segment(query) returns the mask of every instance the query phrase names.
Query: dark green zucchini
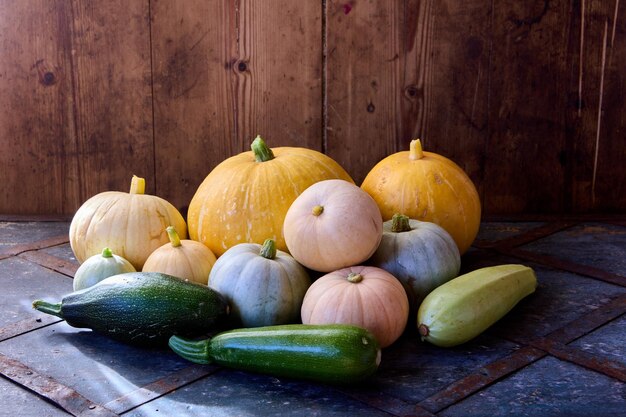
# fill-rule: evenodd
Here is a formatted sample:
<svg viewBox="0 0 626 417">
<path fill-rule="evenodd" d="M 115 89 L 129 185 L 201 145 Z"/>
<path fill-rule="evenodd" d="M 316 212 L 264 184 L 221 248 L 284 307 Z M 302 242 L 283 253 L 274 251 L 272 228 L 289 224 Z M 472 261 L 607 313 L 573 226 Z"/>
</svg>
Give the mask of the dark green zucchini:
<svg viewBox="0 0 626 417">
<path fill-rule="evenodd" d="M 360 381 L 373 374 L 377 369 L 381 359 L 381 350 L 377 341 L 369 331 L 359 327 L 348 325 L 302 325 L 294 324 L 232 330 L 220 333 L 213 338 L 201 340 L 190 340 L 177 336 L 172 336 L 169 341 L 169 345 L 177 354 L 190 361 L 202 364 L 216 363 L 227 367 L 282 377 L 299 378 L 328 383 L 352 383 Z"/>
<path fill-rule="evenodd" d="M 203 336 L 215 328 L 228 313 L 228 304 L 222 295 L 206 286 L 189 282 L 166 274 L 147 272 L 133 272 L 112 276 L 91 287 L 66 295 L 59 304 L 38 300 L 33 302 L 33 307 L 38 310 L 65 319 L 69 325 L 79 328 L 88 328 L 123 342 L 138 344 L 164 344 L 172 334 L 181 334 L 191 337 Z"/>
</svg>

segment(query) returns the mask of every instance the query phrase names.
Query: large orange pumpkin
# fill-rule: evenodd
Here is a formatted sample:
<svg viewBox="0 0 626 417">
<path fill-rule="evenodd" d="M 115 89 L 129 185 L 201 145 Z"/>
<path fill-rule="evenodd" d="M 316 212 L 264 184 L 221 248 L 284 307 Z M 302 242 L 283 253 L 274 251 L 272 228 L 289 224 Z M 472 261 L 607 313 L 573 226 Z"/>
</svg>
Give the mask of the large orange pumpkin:
<svg viewBox="0 0 626 417">
<path fill-rule="evenodd" d="M 361 187 L 372 196 L 378 205 L 384 220 L 390 220 L 395 213 L 402 213 L 413 219 L 438 224 L 451 235 L 462 254 L 468 250 L 478 233 L 481 216 L 481 207 L 478 193 L 473 183 L 466 173 L 451 160 L 435 153 L 423 151 L 420 140 L 413 140 L 410 144 L 410 151 L 402 151 L 386 157 L 373 167 L 364 180 Z"/>
<path fill-rule="evenodd" d="M 261 244 L 268 238 L 274 239 L 279 250 L 287 251 L 282 231 L 284 218 L 289 207 L 299 194 L 311 185 L 322 180 L 331 179 L 341 179 L 354 183 L 348 173 L 335 161 L 322 153 L 309 149 L 297 147 L 278 147 L 271 150 L 261 138 L 257 137 L 252 144 L 252 151 L 243 152 L 227 159 L 214 168 L 200 185 L 191 201 L 188 212 L 188 225 L 190 237 L 205 244 L 218 256 L 222 255 L 226 250 L 240 243 L 256 243 Z"/>
</svg>

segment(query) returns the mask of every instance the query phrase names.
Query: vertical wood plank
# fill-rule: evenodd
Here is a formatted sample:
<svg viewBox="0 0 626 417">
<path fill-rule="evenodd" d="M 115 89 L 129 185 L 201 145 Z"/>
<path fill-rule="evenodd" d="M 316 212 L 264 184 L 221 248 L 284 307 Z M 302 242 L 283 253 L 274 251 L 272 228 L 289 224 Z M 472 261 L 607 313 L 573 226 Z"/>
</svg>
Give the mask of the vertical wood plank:
<svg viewBox="0 0 626 417">
<path fill-rule="evenodd" d="M 128 191 L 133 173 L 146 178 L 146 193 L 155 192 L 150 53 L 149 0 L 128 2 L 121 0 L 104 2 L 72 1 L 72 53 L 74 69 L 75 111 L 81 201 L 105 190 Z"/>
<path fill-rule="evenodd" d="M 397 141 L 411 139 L 398 137 L 397 116 L 401 113 L 399 101 L 402 96 L 401 64 L 400 57 L 405 55 L 401 44 L 403 1 L 338 1 L 328 0 L 326 14 L 326 57 L 327 73 L 326 92 L 327 96 L 326 111 L 326 153 L 348 170 L 357 184 L 361 183 L 367 173 L 376 162 L 397 149 Z"/>
<path fill-rule="evenodd" d="M 71 43 L 68 18 L 71 14 L 67 3 L 62 1 L 34 0 L 0 1 L 0 108 L 0 211 L 7 213 L 32 214 L 43 213 L 60 214 L 72 211 L 79 202 L 76 145 L 73 112 L 71 50 Z"/>
<path fill-rule="evenodd" d="M 199 0 L 180 2 L 152 0 L 151 7 L 154 92 L 155 153 L 157 193 L 184 211 L 198 186 L 211 169 L 225 158 L 240 151 L 241 147 L 237 142 L 236 127 L 235 94 L 232 83 L 234 78 L 233 65 L 236 61 L 237 39 L 237 10 L 233 2 Z"/>
<path fill-rule="evenodd" d="M 622 29 L 626 20 L 626 5 L 617 0 L 607 1 L 585 0 L 578 3 L 572 14 L 572 26 L 576 28 L 570 39 L 569 73 L 574 74 L 570 82 L 570 104 L 568 114 L 568 143 L 564 153 L 569 183 L 566 210 L 576 212 L 602 211 L 606 212 L 623 211 L 626 206 L 626 151 L 624 110 L 626 93 L 624 66 L 626 59 L 626 32 Z"/>
<path fill-rule="evenodd" d="M 258 133 L 264 136 L 270 146 L 299 146 L 322 150 L 322 35 L 322 3 L 318 0 L 271 0 L 267 1 L 241 0 L 239 7 L 238 53 L 235 71 L 237 122 L 237 136 L 244 150 L 248 150 L 251 142 Z"/>
<path fill-rule="evenodd" d="M 427 150 L 440 153 L 458 163 L 480 188 L 482 156 L 487 130 L 487 116 L 490 3 L 482 1 L 459 2 L 424 0 L 389 1 L 328 1 L 327 20 L 328 107 L 327 111 L 328 153 L 349 168 L 359 184 L 374 164 L 390 153 L 407 149 L 411 139 L 421 138 Z"/>
<path fill-rule="evenodd" d="M 155 82 L 155 118 L 157 182 L 160 193 L 178 207 L 186 208 L 202 179 L 223 159 L 248 149 L 256 134 L 262 135 L 270 146 L 302 146 L 322 150 L 321 97 L 321 4 L 314 0 L 299 1 L 277 0 L 260 2 L 232 0 L 227 2 L 198 0 L 185 2 L 152 1 L 152 33 Z"/>
<path fill-rule="evenodd" d="M 484 207 L 486 213 L 529 213 L 541 211 L 558 212 L 564 208 L 565 175 L 560 157 L 566 140 L 564 125 L 568 93 L 568 80 L 565 63 L 567 58 L 569 33 L 572 28 L 568 25 L 572 2 L 564 0 L 559 1 L 536 0 L 527 2 L 507 1 L 494 3 L 493 42 L 490 76 L 489 132 L 484 177 L 485 196 Z"/>
</svg>

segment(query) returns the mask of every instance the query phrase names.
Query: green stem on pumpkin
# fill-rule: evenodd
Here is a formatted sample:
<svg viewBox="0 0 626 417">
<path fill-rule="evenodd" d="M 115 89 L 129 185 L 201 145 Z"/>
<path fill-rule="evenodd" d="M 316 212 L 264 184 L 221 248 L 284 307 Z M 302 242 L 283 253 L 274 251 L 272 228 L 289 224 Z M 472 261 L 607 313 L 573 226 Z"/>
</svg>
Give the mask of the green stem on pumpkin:
<svg viewBox="0 0 626 417">
<path fill-rule="evenodd" d="M 261 251 L 260 249 L 259 255 L 262 256 L 267 259 L 275 259 L 277 251 L 275 241 L 272 239 L 266 239 L 262 246 Z"/>
<path fill-rule="evenodd" d="M 169 239 L 173 247 L 177 247 L 181 246 L 181 244 L 179 236 L 176 230 L 173 226 L 168 226 L 166 229 Z"/>
<path fill-rule="evenodd" d="M 102 252 L 101 256 L 104 258 L 110 258 L 114 255 L 113 254 L 110 248 L 106 247 L 105 247 Z"/>
<path fill-rule="evenodd" d="M 262 138 L 258 134 L 252 143 L 251 148 L 255 156 L 255 160 L 258 162 L 265 162 L 274 159 L 275 157 L 272 151 L 266 144 Z"/>
<path fill-rule="evenodd" d="M 33 308 L 39 311 L 52 315 L 56 316 L 63 319 L 64 318 L 61 311 L 61 303 L 51 303 L 41 300 L 37 300 L 32 303 Z"/>
<path fill-rule="evenodd" d="M 347 276 L 347 280 L 352 283 L 358 283 L 362 281 L 363 277 L 362 275 L 357 273 L 352 272 Z"/>
<path fill-rule="evenodd" d="M 406 232 L 411 230 L 409 219 L 409 217 L 405 215 L 395 213 L 392 218 L 392 222 L 391 231 L 395 233 Z"/>
<path fill-rule="evenodd" d="M 145 179 L 134 175 L 133 176 L 131 181 L 130 194 L 144 194 L 145 192 Z"/>
<path fill-rule="evenodd" d="M 409 160 L 415 160 L 422 159 L 424 156 L 422 147 L 421 142 L 419 139 L 415 139 L 410 142 Z"/>
</svg>

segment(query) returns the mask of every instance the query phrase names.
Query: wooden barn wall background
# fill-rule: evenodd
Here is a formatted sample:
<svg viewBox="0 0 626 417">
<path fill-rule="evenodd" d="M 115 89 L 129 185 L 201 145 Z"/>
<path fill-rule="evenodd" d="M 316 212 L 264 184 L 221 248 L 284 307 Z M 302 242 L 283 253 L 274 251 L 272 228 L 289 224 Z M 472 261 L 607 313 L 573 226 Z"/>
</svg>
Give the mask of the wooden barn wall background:
<svg viewBox="0 0 626 417">
<path fill-rule="evenodd" d="M 390 0 L 106 0 L 0 0 L 0 214 L 72 214 L 88 197 L 105 190 L 128 190 L 132 174 L 146 177 L 148 189 L 184 210 L 202 179 L 222 160 L 246 149 L 258 133 L 272 146 L 303 146 L 322 151 L 341 163 L 359 184 L 371 167 L 388 154 L 407 149 L 410 139 L 421 137 L 425 149 L 445 155 L 459 164 L 474 181 L 480 193 L 485 214 L 626 212 L 626 4 L 617 0 Z"/>
</svg>

